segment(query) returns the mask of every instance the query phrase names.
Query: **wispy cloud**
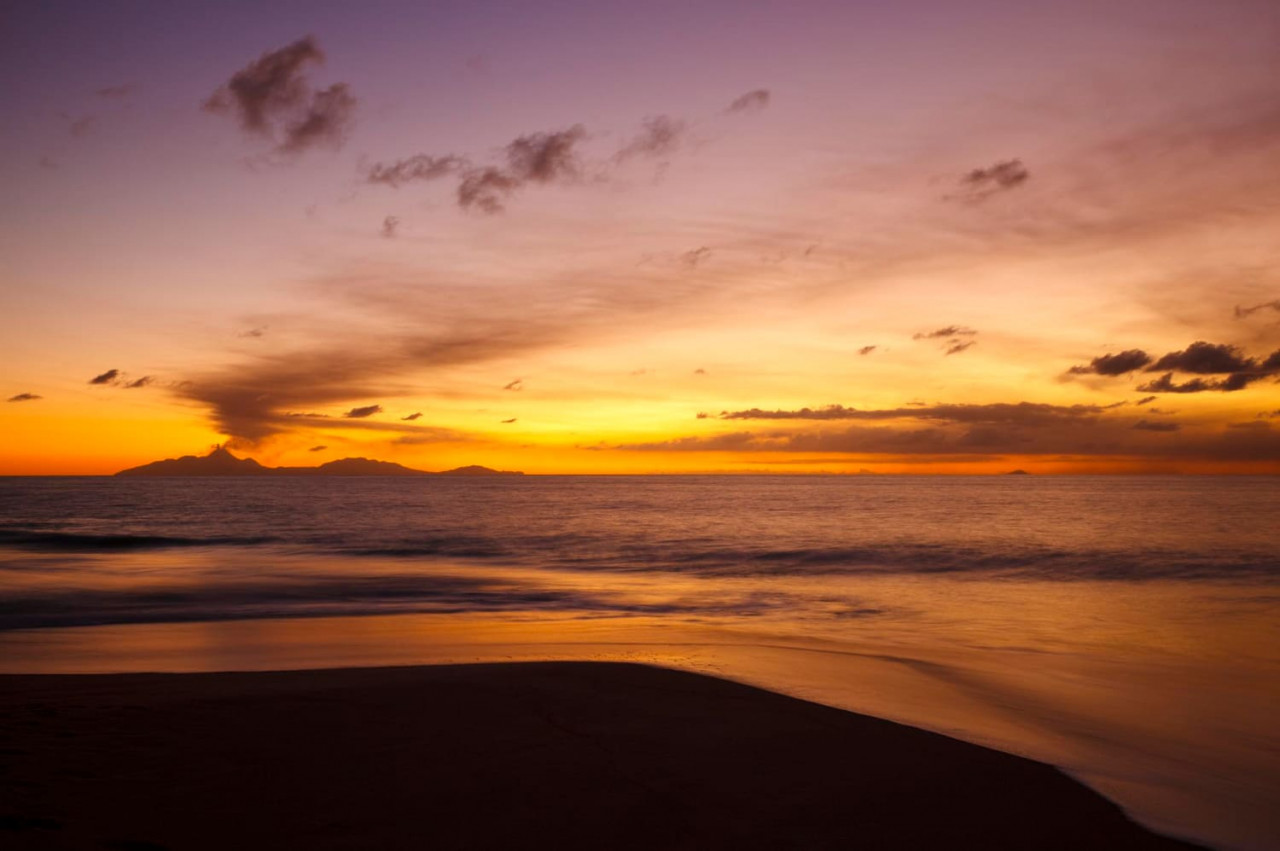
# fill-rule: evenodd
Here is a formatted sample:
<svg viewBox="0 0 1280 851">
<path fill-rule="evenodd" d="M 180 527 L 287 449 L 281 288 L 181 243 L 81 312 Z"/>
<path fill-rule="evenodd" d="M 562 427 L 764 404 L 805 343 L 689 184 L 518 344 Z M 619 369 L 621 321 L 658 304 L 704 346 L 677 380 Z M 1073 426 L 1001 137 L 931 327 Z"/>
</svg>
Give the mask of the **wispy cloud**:
<svg viewBox="0 0 1280 851">
<path fill-rule="evenodd" d="M 31 393 L 23 392 L 8 398 L 6 402 L 17 402 L 34 401 L 42 399 L 44 397 Z"/>
<path fill-rule="evenodd" d="M 363 419 L 383 412 L 383 408 L 379 405 L 375 404 L 366 406 L 356 407 L 349 410 L 342 415 L 345 419 Z"/>
<path fill-rule="evenodd" d="M 400 222 L 399 216 L 387 215 L 383 221 L 380 230 L 380 235 L 384 238 L 390 239 L 396 237 Z"/>
<path fill-rule="evenodd" d="M 728 106 L 725 111 L 729 113 L 749 113 L 761 111 L 769 105 L 772 97 L 771 90 L 762 88 L 750 91 L 734 99 Z"/>
</svg>

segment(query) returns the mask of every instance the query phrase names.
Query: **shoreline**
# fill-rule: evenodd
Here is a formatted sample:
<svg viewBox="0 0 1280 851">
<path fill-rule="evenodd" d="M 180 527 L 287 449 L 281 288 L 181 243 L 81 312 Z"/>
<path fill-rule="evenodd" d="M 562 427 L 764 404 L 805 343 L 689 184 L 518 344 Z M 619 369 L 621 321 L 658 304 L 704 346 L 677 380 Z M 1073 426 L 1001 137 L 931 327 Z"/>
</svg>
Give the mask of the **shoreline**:
<svg viewBox="0 0 1280 851">
<path fill-rule="evenodd" d="M 0 734 L 9 769 L 0 777 L 0 829 L 7 847 L 221 848 L 511 847 L 532 842 L 558 847 L 671 848 L 787 847 L 1196 848 L 1155 834 L 1131 821 L 1116 804 L 1046 764 L 887 721 L 700 674 L 614 661 L 505 663 L 182 674 L 17 674 L 0 676 Z"/>
</svg>

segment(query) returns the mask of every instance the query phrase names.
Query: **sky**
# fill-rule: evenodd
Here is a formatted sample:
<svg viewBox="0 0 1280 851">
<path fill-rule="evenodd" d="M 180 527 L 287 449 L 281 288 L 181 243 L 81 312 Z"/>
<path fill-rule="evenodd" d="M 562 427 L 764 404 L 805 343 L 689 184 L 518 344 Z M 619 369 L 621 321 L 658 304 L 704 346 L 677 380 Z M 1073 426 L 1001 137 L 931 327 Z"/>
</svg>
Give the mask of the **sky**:
<svg viewBox="0 0 1280 851">
<path fill-rule="evenodd" d="M 300 465 L 362 455 L 434 471 L 471 463 L 535 473 L 997 473 L 1280 472 L 1280 6 L 1270 0 L 784 2 L 58 2 L 21 4 L 0 15 L 0 186 L 0 474 L 96 474 L 223 445 L 266 464 Z"/>
</svg>

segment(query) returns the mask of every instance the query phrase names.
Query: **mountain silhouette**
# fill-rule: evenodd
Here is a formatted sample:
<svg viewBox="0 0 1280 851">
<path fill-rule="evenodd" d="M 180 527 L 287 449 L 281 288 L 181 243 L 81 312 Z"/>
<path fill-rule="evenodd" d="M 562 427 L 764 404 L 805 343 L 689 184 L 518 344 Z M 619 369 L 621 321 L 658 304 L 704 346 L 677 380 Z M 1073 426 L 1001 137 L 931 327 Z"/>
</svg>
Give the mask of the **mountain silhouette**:
<svg viewBox="0 0 1280 851">
<path fill-rule="evenodd" d="M 483 466 L 472 465 L 441 472 L 431 472 L 413 469 L 396 463 L 358 457 L 331 461 L 315 467 L 265 467 L 252 458 L 238 458 L 224 447 L 219 446 L 206 456 L 185 456 L 175 459 L 167 459 L 120 471 L 116 476 L 159 476 L 182 477 L 227 476 L 261 476 L 265 475 L 350 477 L 357 476 L 431 476 L 436 475 L 463 476 L 523 475 L 519 472 L 494 470 Z"/>
</svg>

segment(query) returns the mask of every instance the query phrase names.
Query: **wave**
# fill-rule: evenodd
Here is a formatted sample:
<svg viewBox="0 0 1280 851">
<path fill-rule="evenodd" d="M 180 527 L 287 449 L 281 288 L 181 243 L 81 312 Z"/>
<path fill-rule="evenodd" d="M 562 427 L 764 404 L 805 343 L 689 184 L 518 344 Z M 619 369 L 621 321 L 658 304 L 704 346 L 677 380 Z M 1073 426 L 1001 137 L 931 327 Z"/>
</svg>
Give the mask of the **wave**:
<svg viewBox="0 0 1280 851">
<path fill-rule="evenodd" d="M 279 542 L 280 538 L 264 536 L 238 537 L 232 536 L 190 537 L 144 534 L 87 533 L 17 529 L 0 529 L 0 546 L 54 552 L 110 552 L 185 547 L 222 546 L 248 546 Z"/>
</svg>

